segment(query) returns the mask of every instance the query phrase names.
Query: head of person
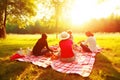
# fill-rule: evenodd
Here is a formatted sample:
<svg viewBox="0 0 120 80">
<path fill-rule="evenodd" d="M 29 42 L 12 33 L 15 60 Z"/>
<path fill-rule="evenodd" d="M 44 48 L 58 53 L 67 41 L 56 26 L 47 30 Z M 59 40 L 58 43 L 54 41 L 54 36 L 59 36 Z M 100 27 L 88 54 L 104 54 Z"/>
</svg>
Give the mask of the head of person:
<svg viewBox="0 0 120 80">
<path fill-rule="evenodd" d="M 71 30 L 70 30 L 67 31 L 71 36 L 72 32 Z"/>
<path fill-rule="evenodd" d="M 62 32 L 59 36 L 60 40 L 64 40 L 69 39 L 70 36 L 71 35 L 66 32 Z"/>
<path fill-rule="evenodd" d="M 42 34 L 42 39 L 47 39 L 47 34 L 45 33 Z"/>
<path fill-rule="evenodd" d="M 94 36 L 94 34 L 89 31 L 85 32 L 86 36 L 91 37 L 89 36 Z"/>
</svg>

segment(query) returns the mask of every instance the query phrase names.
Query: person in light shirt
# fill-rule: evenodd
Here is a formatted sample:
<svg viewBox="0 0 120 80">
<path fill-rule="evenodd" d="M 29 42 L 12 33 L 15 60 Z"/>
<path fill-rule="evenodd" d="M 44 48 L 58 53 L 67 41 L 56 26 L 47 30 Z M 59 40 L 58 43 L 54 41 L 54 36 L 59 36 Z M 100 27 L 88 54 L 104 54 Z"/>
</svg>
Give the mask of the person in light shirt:
<svg viewBox="0 0 120 80">
<path fill-rule="evenodd" d="M 88 37 L 86 41 L 82 42 L 81 42 L 80 46 L 81 46 L 84 52 L 97 52 L 96 37 L 95 39 L 94 34 L 89 31 L 84 33 L 86 34 L 85 35 Z"/>
</svg>

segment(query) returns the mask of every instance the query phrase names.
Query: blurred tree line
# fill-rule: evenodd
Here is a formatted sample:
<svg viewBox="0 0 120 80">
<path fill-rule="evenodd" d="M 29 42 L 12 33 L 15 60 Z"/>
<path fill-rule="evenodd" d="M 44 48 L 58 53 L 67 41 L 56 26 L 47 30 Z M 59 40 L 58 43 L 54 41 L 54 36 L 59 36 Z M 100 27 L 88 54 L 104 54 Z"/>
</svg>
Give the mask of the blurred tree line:
<svg viewBox="0 0 120 80">
<path fill-rule="evenodd" d="M 32 24 L 25 27 L 19 28 L 18 26 L 20 25 L 16 24 L 7 23 L 6 28 L 6 32 L 9 33 L 22 34 L 37 34 L 41 33 L 39 34 L 44 33 L 56 33 L 56 27 L 57 26 L 53 26 L 56 25 L 51 23 L 52 22 L 47 22 L 38 20 L 34 23 L 36 24 Z M 64 30 L 68 29 L 68 27 L 59 27 L 59 30 L 57 30 L 58 31 L 60 32 Z"/>
<path fill-rule="evenodd" d="M 90 20 L 90 21 L 85 23 L 85 24 L 82 25 L 77 27 L 78 28 L 71 28 L 76 32 L 81 32 L 79 31 L 83 32 L 87 31 L 98 32 L 120 32 L 120 16 L 112 15 L 108 18 L 94 19 Z"/>
<path fill-rule="evenodd" d="M 59 27 L 58 32 L 64 31 L 65 29 L 65 31 L 69 29 L 70 29 L 74 32 L 78 33 L 80 32 L 84 32 L 88 30 L 94 32 L 120 32 L 120 19 L 119 19 L 120 17 L 116 18 L 107 18 L 109 19 L 102 18 L 98 20 L 97 19 L 93 19 L 90 21 L 85 23 L 85 24 L 75 27 L 77 26 L 71 25 L 64 27 L 66 25 L 63 25 L 63 27 Z M 56 33 L 56 25 L 55 27 L 53 23 L 53 26 L 52 23 L 48 22 L 40 22 L 39 20 L 37 21 L 36 21 L 34 25 L 30 25 L 23 28 L 19 28 L 17 24 L 13 24 L 7 23 L 6 29 L 7 33 L 11 33 L 24 34 L 30 34 L 45 33 Z M 112 17 L 114 17 L 113 15 Z"/>
</svg>

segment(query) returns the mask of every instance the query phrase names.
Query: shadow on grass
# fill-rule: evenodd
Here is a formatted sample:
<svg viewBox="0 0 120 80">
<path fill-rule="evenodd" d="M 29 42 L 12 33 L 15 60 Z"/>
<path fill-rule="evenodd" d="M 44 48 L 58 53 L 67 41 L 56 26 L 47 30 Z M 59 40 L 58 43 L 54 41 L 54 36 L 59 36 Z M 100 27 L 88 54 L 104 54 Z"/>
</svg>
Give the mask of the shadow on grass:
<svg viewBox="0 0 120 80">
<path fill-rule="evenodd" d="M 7 60 L 9 59 L 5 60 L 0 60 L 0 80 L 15 80 L 19 79 L 18 76 L 22 74 L 25 70 L 27 68 L 29 68 L 28 71 L 25 72 L 23 76 L 27 76 L 23 79 L 26 80 L 28 80 L 28 77 L 31 77 L 31 78 L 33 80 L 33 79 L 36 80 L 120 80 L 120 73 L 114 68 L 112 64 L 107 58 L 108 57 L 106 57 L 100 53 L 96 55 L 96 59 L 92 72 L 89 77 L 85 78 L 82 77 L 82 76 L 75 74 L 66 74 L 58 72 L 54 70 L 50 67 L 46 68 L 47 69 L 40 67 L 36 66 L 32 64 L 24 62 L 12 61 Z M 30 76 L 32 76 L 34 77 L 32 77 Z M 31 65 L 33 66 L 30 66 Z"/>
<path fill-rule="evenodd" d="M 38 80 L 120 80 L 120 73 L 114 68 L 112 64 L 107 58 L 108 57 L 106 57 L 100 53 L 98 53 L 95 58 L 96 58 L 95 65 L 94 63 L 93 69 L 90 75 L 90 76 L 85 78 L 79 75 L 75 74 L 65 74 L 52 70 L 52 68 L 50 67 L 46 69 L 45 70 L 37 79 Z"/>
<path fill-rule="evenodd" d="M 29 67 L 28 63 L 21 62 L 21 63 L 16 61 L 4 60 L 5 61 L 1 60 L 0 61 L 0 80 L 16 80 L 16 77 L 20 75 L 25 69 L 28 65 Z"/>
<path fill-rule="evenodd" d="M 71 74 L 61 73 L 54 70 L 50 67 L 48 67 L 48 69 L 47 67 L 41 75 L 39 75 L 39 77 L 35 80 L 89 80 L 89 78 L 85 78 L 77 74 Z M 41 69 L 43 69 L 42 67 Z"/>
<path fill-rule="evenodd" d="M 94 78 L 95 78 L 95 76 L 100 76 L 96 78 L 98 80 L 102 79 L 102 80 L 120 80 L 120 72 L 119 72 L 113 67 L 112 63 L 107 59 L 107 57 L 106 57 L 100 53 L 96 55 L 96 60 L 90 77 L 93 77 L 94 74 Z M 95 79 L 94 80 L 95 80 Z"/>
</svg>

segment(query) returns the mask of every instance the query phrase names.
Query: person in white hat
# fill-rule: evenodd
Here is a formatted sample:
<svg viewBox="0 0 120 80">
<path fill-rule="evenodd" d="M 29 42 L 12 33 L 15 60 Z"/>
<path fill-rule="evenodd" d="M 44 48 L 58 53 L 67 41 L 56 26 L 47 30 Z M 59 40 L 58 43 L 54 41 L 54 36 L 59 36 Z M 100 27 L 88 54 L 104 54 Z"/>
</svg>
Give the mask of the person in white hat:
<svg viewBox="0 0 120 80">
<path fill-rule="evenodd" d="M 60 48 L 60 60 L 63 62 L 71 62 L 75 60 L 75 54 L 74 56 L 72 45 L 73 47 L 73 43 L 71 39 L 69 39 L 70 35 L 66 32 L 62 32 L 59 36 L 60 40 L 59 44 Z"/>
</svg>

